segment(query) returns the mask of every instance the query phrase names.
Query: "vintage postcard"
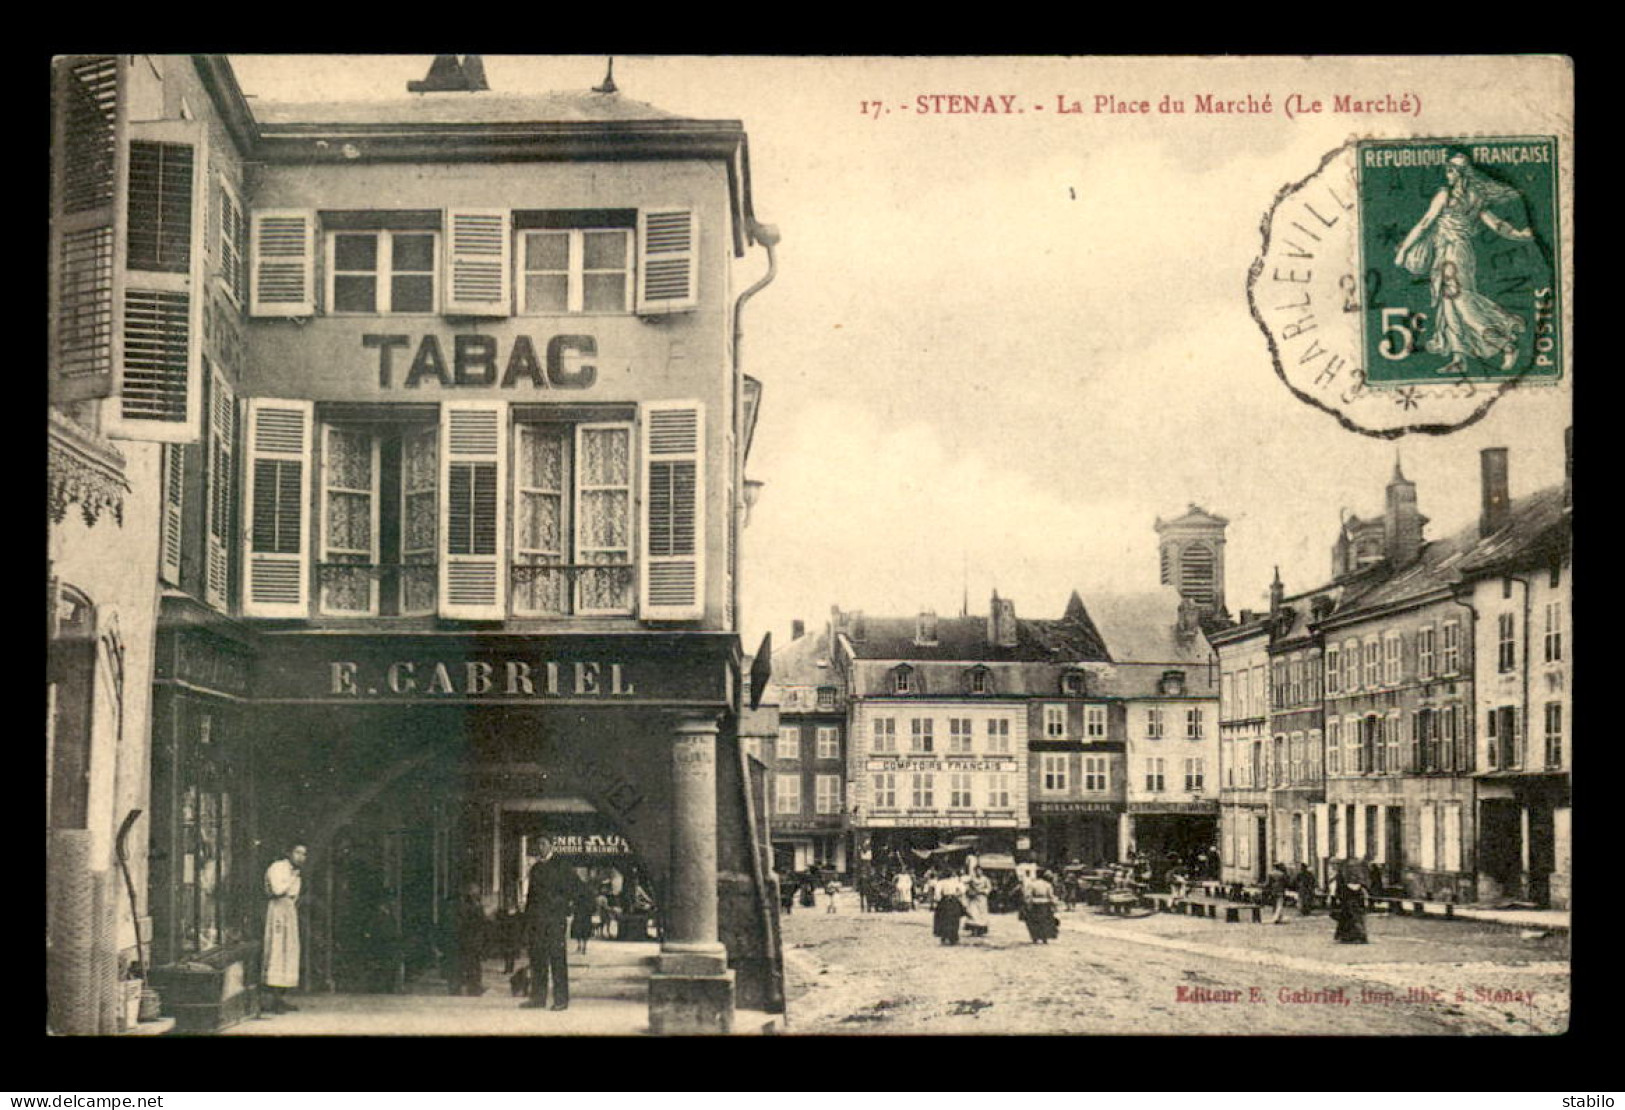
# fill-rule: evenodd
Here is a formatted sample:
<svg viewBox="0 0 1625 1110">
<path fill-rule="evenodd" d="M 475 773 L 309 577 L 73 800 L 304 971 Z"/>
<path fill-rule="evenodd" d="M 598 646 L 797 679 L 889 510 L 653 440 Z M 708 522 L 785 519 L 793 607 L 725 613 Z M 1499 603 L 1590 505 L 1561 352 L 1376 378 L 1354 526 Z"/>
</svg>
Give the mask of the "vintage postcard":
<svg viewBox="0 0 1625 1110">
<path fill-rule="evenodd" d="M 1564 57 L 871 57 L 115 54 L 55 58 L 51 99 L 47 1023 L 51 1035 L 259 1036 L 812 1034 L 1553 1035 L 1570 1029 L 1574 65 Z"/>
</svg>

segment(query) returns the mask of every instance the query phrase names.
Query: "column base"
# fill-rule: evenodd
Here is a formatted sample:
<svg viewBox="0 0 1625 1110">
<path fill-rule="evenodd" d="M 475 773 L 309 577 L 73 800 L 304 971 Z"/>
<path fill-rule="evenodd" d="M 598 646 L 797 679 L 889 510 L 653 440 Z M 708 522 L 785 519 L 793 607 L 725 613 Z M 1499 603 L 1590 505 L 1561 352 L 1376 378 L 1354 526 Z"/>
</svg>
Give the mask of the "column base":
<svg viewBox="0 0 1625 1110">
<path fill-rule="evenodd" d="M 735 974 L 731 969 L 718 974 L 673 974 L 658 970 L 649 977 L 649 1011 L 650 1031 L 657 1035 L 732 1034 L 735 1006 Z"/>
<path fill-rule="evenodd" d="M 720 943 L 688 942 L 668 941 L 662 945 L 656 968 L 660 974 L 676 976 L 711 976 L 723 974 L 728 971 L 727 949 Z"/>
</svg>

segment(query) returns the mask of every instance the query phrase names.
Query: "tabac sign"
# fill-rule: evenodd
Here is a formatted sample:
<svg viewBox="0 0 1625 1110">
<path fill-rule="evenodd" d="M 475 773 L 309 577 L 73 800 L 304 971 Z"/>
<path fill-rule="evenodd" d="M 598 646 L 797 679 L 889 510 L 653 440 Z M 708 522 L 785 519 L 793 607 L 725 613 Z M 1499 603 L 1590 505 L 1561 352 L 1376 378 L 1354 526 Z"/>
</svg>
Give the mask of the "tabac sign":
<svg viewBox="0 0 1625 1110">
<path fill-rule="evenodd" d="M 373 355 L 380 389 L 421 389 L 427 384 L 447 388 L 514 388 L 586 390 L 597 380 L 596 366 L 583 360 L 598 354 L 597 340 L 591 335 L 553 335 L 541 347 L 543 354 L 538 358 L 538 344 L 530 335 L 517 334 L 504 346 L 494 334 L 459 334 L 451 336 L 364 333 L 360 336 L 361 346 Z"/>
<path fill-rule="evenodd" d="M 663 637 L 658 644 L 644 644 L 641 637 L 505 637 L 473 642 L 459 638 L 348 636 L 278 636 L 258 660 L 254 685 L 256 701 L 361 705 L 401 704 L 467 704 L 726 707 L 732 686 L 727 646 L 714 637 L 698 636 L 674 648 Z"/>
</svg>

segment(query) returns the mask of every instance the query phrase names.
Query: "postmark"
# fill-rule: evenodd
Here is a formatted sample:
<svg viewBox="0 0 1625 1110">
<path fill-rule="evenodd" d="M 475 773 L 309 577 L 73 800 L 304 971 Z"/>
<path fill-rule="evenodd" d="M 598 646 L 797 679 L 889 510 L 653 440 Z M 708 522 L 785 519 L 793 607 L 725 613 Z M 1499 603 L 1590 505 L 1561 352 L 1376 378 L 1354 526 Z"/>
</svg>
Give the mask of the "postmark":
<svg viewBox="0 0 1625 1110">
<path fill-rule="evenodd" d="M 1411 433 L 1444 434 L 1480 419 L 1510 389 L 1560 381 L 1566 365 L 1560 236 L 1559 148 L 1556 138 L 1536 136 L 1351 141 L 1327 154 L 1309 175 L 1280 189 L 1262 224 L 1263 248 L 1248 277 L 1249 306 L 1268 343 L 1278 375 L 1299 398 L 1330 413 L 1351 430 L 1388 439 Z"/>
</svg>

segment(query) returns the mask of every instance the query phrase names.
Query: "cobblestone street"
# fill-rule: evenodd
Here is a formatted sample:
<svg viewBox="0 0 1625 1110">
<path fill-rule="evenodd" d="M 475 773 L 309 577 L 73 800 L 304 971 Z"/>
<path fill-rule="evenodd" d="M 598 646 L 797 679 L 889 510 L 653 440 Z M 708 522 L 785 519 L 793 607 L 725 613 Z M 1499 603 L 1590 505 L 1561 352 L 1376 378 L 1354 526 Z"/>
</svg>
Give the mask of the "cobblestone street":
<svg viewBox="0 0 1625 1110">
<path fill-rule="evenodd" d="M 1568 940 L 1564 935 L 1525 936 L 1517 929 L 1455 921 L 1371 915 L 1368 946 L 1334 944 L 1326 915 L 1292 916 L 1282 926 L 1229 924 L 1168 915 L 1113 919 L 1083 907 L 1061 914 L 1061 936 L 1049 946 L 1033 946 L 1015 915 L 995 915 L 990 936 L 944 948 L 932 937 L 929 912 L 865 914 L 844 898 L 837 914 L 801 910 L 783 920 L 790 1033 L 1031 1034 L 1202 1034 L 1423 1035 L 1550 1034 L 1564 1031 L 1569 1016 Z"/>
</svg>

